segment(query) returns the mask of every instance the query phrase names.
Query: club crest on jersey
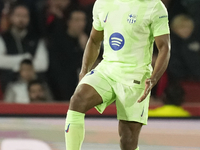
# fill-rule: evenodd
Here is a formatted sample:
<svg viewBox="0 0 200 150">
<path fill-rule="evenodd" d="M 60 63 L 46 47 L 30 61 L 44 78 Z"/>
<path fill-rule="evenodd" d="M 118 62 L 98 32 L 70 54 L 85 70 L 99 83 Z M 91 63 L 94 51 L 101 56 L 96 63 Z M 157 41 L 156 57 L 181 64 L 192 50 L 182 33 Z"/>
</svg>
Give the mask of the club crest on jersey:
<svg viewBox="0 0 200 150">
<path fill-rule="evenodd" d="M 130 24 L 134 24 L 136 21 L 137 16 L 132 14 L 129 14 L 128 17 L 127 22 Z"/>
</svg>

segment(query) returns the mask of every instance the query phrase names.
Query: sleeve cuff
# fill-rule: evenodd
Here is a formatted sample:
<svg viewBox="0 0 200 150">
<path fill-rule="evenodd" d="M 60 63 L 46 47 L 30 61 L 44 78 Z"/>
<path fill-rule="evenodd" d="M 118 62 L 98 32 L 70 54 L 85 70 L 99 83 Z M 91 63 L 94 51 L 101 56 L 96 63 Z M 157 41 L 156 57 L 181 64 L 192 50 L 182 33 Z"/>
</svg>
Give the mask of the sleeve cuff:
<svg viewBox="0 0 200 150">
<path fill-rule="evenodd" d="M 96 25 L 95 24 L 93 21 L 93 26 L 95 30 L 99 31 L 103 31 L 104 29 L 101 27 L 99 27 Z"/>
<path fill-rule="evenodd" d="M 155 37 L 167 34 L 170 34 L 170 31 L 162 31 L 164 32 L 155 33 L 154 36 Z"/>
</svg>

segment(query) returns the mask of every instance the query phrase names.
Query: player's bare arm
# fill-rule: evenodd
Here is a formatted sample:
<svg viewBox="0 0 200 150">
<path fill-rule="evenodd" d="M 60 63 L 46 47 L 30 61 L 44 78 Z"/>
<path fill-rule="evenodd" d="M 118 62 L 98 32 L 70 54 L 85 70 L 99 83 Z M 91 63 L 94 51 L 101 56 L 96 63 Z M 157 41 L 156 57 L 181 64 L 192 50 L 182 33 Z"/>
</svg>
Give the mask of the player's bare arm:
<svg viewBox="0 0 200 150">
<path fill-rule="evenodd" d="M 155 37 L 155 42 L 159 52 L 155 65 L 154 71 L 153 72 L 151 78 L 147 79 L 145 82 L 145 90 L 143 95 L 138 101 L 138 102 L 142 102 L 144 100 L 151 90 L 156 84 L 163 74 L 167 68 L 170 56 L 170 39 L 169 34 L 165 34 L 167 35 L 163 35 Z"/>
<path fill-rule="evenodd" d="M 101 43 L 103 39 L 103 31 L 98 31 L 93 28 L 92 29 L 92 30 L 88 41 L 86 46 L 83 58 L 81 71 L 79 77 L 79 82 L 84 76 L 84 75 L 90 71 L 97 58 L 99 54 Z"/>
</svg>

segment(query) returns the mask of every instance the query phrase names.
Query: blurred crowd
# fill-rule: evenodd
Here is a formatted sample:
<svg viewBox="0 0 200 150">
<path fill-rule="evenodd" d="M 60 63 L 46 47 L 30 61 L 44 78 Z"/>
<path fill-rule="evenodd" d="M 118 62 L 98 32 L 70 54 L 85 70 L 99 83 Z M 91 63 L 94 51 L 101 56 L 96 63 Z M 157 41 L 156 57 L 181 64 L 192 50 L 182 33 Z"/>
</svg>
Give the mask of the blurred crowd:
<svg viewBox="0 0 200 150">
<path fill-rule="evenodd" d="M 0 21 L 0 29 L 1 33 L 0 40 L 0 74 L 1 98 L 2 99 L 7 102 L 11 102 L 26 103 L 38 101 L 52 101 L 50 100 L 64 101 L 69 100 L 74 91 L 78 81 L 78 76 L 81 64 L 84 48 L 88 39 L 89 31 L 91 27 L 92 17 L 92 11 L 93 1 L 87 1 L 87 3 L 83 3 L 83 1 L 67 0 L 0 0 L 0 7 L 1 16 Z M 34 92 L 39 95 L 34 97 L 30 92 Z"/>
<path fill-rule="evenodd" d="M 0 0 L 0 90 L 0 99 L 6 102 L 26 103 L 35 102 L 68 101 L 73 93 L 78 82 L 78 77 L 85 45 L 86 45 L 92 25 L 92 11 L 94 0 L 4 0 Z M 162 0 L 169 12 L 169 21 L 171 32 L 171 57 L 168 69 L 164 74 L 152 92 L 152 97 L 156 99 L 159 98 L 166 102 L 166 93 L 172 89 L 175 95 L 180 91 L 182 91 L 181 82 L 187 80 L 200 81 L 200 8 L 200 0 Z M 181 94 L 177 94 L 181 97 L 176 97 L 174 101 L 170 101 L 170 104 L 180 106 L 184 101 Z M 158 53 L 155 45 L 152 66 L 154 66 Z M 94 66 L 100 62 L 102 58 L 102 52 L 97 61 Z"/>
</svg>

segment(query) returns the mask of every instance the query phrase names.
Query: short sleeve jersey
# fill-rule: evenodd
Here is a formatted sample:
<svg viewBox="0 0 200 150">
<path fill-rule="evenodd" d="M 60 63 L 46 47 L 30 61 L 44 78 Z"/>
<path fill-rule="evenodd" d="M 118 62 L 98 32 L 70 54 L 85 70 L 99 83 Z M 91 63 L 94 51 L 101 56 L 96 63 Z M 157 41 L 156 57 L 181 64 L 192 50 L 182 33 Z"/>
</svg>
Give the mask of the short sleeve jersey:
<svg viewBox="0 0 200 150">
<path fill-rule="evenodd" d="M 151 65 L 153 49 L 154 37 L 166 34 L 169 34 L 168 15 L 167 11 L 163 3 L 159 0 L 97 0 L 94 5 L 93 12 L 93 26 L 96 30 L 100 31 L 104 31 L 104 48 L 103 61 L 95 68 L 101 71 L 109 77 L 114 80 L 118 82 L 124 83 L 126 85 L 131 86 L 138 83 L 138 86 L 144 87 L 144 83 L 145 79 L 151 77 L 152 69 Z"/>
</svg>

